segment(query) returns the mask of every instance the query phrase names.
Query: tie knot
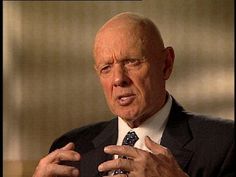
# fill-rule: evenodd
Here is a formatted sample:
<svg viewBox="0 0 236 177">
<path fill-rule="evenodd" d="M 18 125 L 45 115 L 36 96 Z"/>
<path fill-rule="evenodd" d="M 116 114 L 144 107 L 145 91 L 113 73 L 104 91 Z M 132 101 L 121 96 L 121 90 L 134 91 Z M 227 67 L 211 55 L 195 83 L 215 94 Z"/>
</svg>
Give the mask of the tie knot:
<svg viewBox="0 0 236 177">
<path fill-rule="evenodd" d="M 134 146 L 134 145 L 139 138 L 138 137 L 134 131 L 129 131 L 126 135 L 123 140 L 122 145 L 127 145 Z"/>
</svg>

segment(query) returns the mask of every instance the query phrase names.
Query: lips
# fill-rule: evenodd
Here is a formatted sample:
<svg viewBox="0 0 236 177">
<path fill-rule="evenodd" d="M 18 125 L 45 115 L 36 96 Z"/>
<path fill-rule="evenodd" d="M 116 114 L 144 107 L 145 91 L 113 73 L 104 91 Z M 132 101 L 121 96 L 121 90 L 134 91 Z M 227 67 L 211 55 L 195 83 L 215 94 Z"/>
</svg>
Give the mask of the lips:
<svg viewBox="0 0 236 177">
<path fill-rule="evenodd" d="M 135 98 L 135 94 L 124 94 L 116 97 L 118 98 L 116 99 L 119 105 L 122 106 L 126 106 L 132 103 Z"/>
</svg>

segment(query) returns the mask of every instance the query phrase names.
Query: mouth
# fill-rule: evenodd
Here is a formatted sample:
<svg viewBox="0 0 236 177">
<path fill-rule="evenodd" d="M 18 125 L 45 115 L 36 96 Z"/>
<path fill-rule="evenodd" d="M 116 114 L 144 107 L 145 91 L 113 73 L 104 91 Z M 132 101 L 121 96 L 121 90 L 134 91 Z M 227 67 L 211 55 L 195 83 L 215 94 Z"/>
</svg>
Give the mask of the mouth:
<svg viewBox="0 0 236 177">
<path fill-rule="evenodd" d="M 126 106 L 130 104 L 134 101 L 135 97 L 135 95 L 133 94 L 124 94 L 126 95 L 122 95 L 117 97 L 117 101 L 120 106 Z"/>
</svg>

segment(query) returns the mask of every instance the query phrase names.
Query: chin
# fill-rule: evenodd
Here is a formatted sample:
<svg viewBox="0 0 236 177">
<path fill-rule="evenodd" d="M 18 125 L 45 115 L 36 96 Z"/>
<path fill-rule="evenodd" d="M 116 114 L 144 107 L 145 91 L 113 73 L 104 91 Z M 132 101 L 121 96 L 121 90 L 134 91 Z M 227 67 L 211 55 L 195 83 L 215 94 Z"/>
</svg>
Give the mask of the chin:
<svg viewBox="0 0 236 177">
<path fill-rule="evenodd" d="M 121 111 L 116 111 L 116 115 L 117 115 L 122 118 L 128 121 L 132 121 L 133 120 L 134 122 L 135 118 L 136 120 L 139 114 L 138 115 L 137 111 L 129 110 L 123 110 Z"/>
<path fill-rule="evenodd" d="M 113 104 L 114 105 L 110 105 L 110 109 L 114 115 L 116 115 L 128 121 L 129 119 L 129 121 L 136 120 L 142 113 L 140 112 L 142 112 L 139 105 L 139 107 L 136 106 L 138 105 L 132 105 L 132 104 L 128 106 L 121 106 Z"/>
</svg>

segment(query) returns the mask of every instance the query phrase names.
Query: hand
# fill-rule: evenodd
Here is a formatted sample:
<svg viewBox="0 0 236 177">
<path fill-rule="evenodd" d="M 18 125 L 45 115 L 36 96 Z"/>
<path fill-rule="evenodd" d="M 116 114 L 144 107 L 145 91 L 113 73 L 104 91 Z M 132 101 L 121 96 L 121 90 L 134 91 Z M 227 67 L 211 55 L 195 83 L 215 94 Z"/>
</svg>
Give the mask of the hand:
<svg viewBox="0 0 236 177">
<path fill-rule="evenodd" d="M 78 177 L 79 175 L 79 170 L 76 168 L 70 166 L 60 165 L 59 163 L 64 160 L 75 161 L 81 160 L 80 159 L 80 154 L 72 150 L 74 149 L 74 143 L 68 143 L 67 145 L 63 147 L 52 152 L 45 157 L 41 159 L 33 175 L 33 177 L 52 177 L 59 176 Z"/>
<path fill-rule="evenodd" d="M 129 146 L 118 146 L 114 145 L 108 146 L 104 148 L 105 153 L 111 154 L 115 154 L 128 157 L 127 159 L 120 158 L 104 162 L 98 166 L 98 171 L 109 171 L 119 169 L 123 169 L 129 172 L 128 176 L 131 177 L 151 177 L 149 176 L 156 177 L 188 177 L 188 175 L 182 171 L 177 162 L 170 151 L 166 148 L 154 142 L 147 136 L 145 139 L 145 146 L 152 152 L 149 152 Z M 115 176 L 124 177 L 127 175 L 121 174 Z"/>
</svg>

